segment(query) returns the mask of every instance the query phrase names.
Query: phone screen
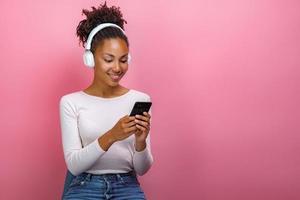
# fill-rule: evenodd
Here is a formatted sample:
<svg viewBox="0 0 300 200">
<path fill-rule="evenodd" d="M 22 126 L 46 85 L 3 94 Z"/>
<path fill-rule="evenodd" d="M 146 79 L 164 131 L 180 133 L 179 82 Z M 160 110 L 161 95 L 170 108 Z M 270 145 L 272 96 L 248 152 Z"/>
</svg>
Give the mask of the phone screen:
<svg viewBox="0 0 300 200">
<path fill-rule="evenodd" d="M 141 115 L 143 115 L 143 112 L 149 112 L 150 108 L 152 104 L 152 102 L 135 102 L 134 106 L 130 114 L 130 116 Z"/>
</svg>

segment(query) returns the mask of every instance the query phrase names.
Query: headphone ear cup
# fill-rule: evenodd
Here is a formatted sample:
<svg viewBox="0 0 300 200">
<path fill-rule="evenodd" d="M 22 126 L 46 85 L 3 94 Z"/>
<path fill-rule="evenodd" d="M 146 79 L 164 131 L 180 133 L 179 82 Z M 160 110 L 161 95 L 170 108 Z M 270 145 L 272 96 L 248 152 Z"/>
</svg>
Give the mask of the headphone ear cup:
<svg viewBox="0 0 300 200">
<path fill-rule="evenodd" d="M 131 59 L 131 55 L 132 54 L 128 53 L 128 63 L 130 63 L 132 58 Z"/>
<path fill-rule="evenodd" d="M 84 64 L 88 67 L 93 68 L 95 64 L 94 62 L 94 58 L 93 54 L 90 50 L 86 50 L 84 53 L 83 58 Z"/>
</svg>

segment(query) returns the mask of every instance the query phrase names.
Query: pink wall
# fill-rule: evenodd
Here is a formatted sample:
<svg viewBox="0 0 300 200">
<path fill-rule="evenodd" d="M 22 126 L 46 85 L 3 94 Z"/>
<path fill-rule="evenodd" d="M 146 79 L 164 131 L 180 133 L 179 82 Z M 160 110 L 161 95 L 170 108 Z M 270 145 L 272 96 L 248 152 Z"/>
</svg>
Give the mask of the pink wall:
<svg viewBox="0 0 300 200">
<path fill-rule="evenodd" d="M 109 1 L 109 5 L 116 4 L 120 6 L 128 23 L 125 28 L 129 36 L 133 61 L 123 83 L 127 86 L 148 92 L 152 96 L 153 102 L 152 146 L 155 162 L 152 169 L 140 179 L 146 193 L 150 200 L 179 200 L 183 199 L 222 200 L 300 200 L 300 108 L 299 104 L 300 100 L 300 2 L 296 0 L 211 0 L 159 1 L 122 0 Z M 0 89 L 1 93 L 0 110 L 1 135 L 0 158 L 0 199 L 10 200 L 59 199 L 62 189 L 66 167 L 63 159 L 59 125 L 58 106 L 59 98 L 64 94 L 85 88 L 91 82 L 92 72 L 84 67 L 82 61 L 82 48 L 78 46 L 75 30 L 78 23 L 82 18 L 81 9 L 97 5 L 98 1 L 77 0 L 25 1 L 8 0 L 0 2 L 1 45 Z"/>
</svg>

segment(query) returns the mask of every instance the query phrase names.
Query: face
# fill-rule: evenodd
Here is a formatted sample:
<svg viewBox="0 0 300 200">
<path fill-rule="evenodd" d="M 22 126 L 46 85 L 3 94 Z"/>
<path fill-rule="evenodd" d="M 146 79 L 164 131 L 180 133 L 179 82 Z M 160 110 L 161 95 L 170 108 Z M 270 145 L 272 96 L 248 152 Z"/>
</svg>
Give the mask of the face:
<svg viewBox="0 0 300 200">
<path fill-rule="evenodd" d="M 97 47 L 94 53 L 95 65 L 95 71 L 94 75 L 96 80 L 101 82 L 106 85 L 114 87 L 114 86 L 118 86 L 120 80 L 124 76 L 128 69 L 128 54 L 129 50 L 126 43 L 123 39 L 117 38 L 113 38 L 109 39 L 105 39 L 103 43 Z"/>
</svg>

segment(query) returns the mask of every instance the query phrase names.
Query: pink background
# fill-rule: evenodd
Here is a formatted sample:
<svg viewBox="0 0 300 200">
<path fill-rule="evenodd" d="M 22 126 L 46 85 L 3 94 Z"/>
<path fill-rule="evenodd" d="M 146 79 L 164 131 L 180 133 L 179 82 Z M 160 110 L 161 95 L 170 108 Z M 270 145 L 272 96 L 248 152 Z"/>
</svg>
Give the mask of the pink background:
<svg viewBox="0 0 300 200">
<path fill-rule="evenodd" d="M 295 200 L 300 199 L 300 69 L 300 2 L 296 0 L 213 0 L 157 1 L 123 0 L 121 1 L 109 1 L 107 5 L 119 5 L 128 23 L 125 27 L 130 41 L 130 48 L 133 59 L 128 73 L 122 83 L 128 87 L 144 91 L 150 94 L 153 101 L 152 146 L 155 162 L 151 170 L 140 179 L 146 194 L 150 200 L 179 200 L 183 199 L 222 200 Z M 83 48 L 79 46 L 75 33 L 76 26 L 82 18 L 81 9 L 98 5 L 100 1 L 73 0 L 29 1 L 6 0 L 0 2 L 1 46 L 0 89 L 1 93 L 0 110 L 1 135 L 0 158 L 0 199 L 6 200 L 59 199 L 62 191 L 66 167 L 63 159 L 58 108 L 59 98 L 64 94 L 83 89 L 92 81 L 92 71 L 84 67 L 82 61 Z"/>
</svg>

